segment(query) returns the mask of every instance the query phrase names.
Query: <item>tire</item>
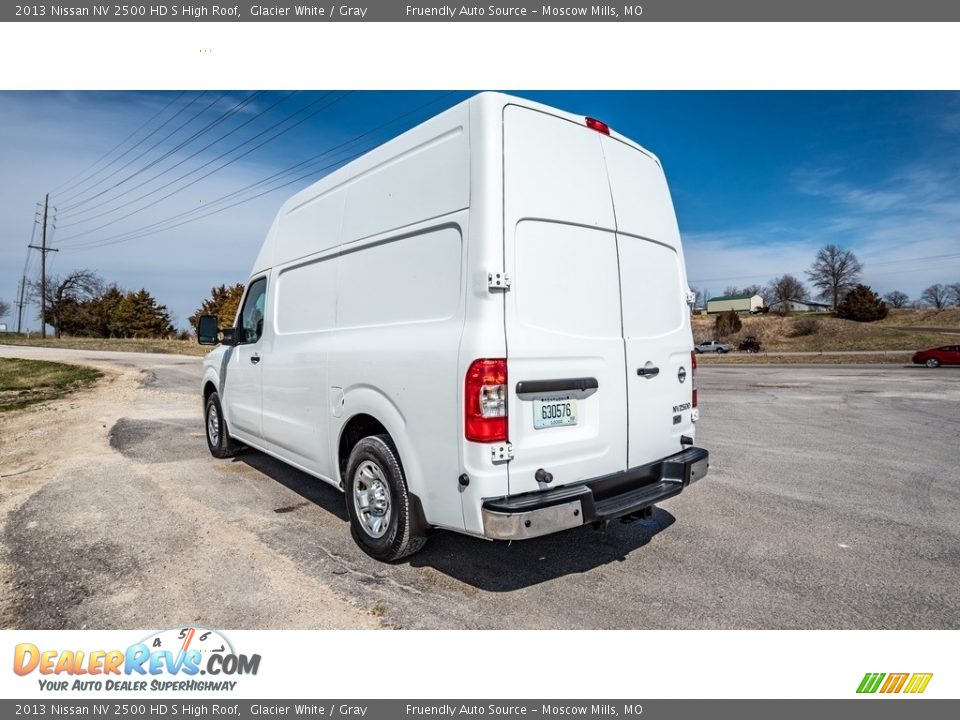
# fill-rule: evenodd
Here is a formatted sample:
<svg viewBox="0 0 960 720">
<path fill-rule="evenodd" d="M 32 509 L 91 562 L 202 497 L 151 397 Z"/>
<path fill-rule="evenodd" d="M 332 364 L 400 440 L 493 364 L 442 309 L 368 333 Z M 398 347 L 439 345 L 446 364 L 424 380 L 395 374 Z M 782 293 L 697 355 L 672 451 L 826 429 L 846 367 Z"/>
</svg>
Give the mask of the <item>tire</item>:
<svg viewBox="0 0 960 720">
<path fill-rule="evenodd" d="M 718 348 L 717 353 L 722 355 L 729 351 L 726 350 L 721 348 Z"/>
<path fill-rule="evenodd" d="M 223 415 L 222 407 L 217 393 L 213 392 L 206 401 L 204 416 L 205 433 L 208 448 L 213 456 L 221 459 L 231 457 L 239 451 L 241 446 L 229 436 L 227 425 Z"/>
<path fill-rule="evenodd" d="M 928 358 L 925 363 L 926 367 L 931 368 L 935 368 L 939 367 L 940 363 L 936 358 Z"/>
<path fill-rule="evenodd" d="M 345 486 L 345 498 L 353 539 L 364 552 L 378 560 L 388 562 L 395 561 L 419 551 L 426 542 L 426 538 L 414 528 L 410 500 L 399 456 L 388 435 L 378 435 L 364 438 L 355 445 L 348 459 Z"/>
</svg>

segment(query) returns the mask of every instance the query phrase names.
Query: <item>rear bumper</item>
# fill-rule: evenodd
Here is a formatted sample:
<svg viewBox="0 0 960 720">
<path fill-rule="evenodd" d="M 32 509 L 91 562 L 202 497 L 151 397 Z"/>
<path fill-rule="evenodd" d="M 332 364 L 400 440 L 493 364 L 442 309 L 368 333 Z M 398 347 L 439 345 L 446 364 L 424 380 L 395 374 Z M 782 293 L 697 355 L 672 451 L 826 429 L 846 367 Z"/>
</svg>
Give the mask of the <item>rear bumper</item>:
<svg viewBox="0 0 960 720">
<path fill-rule="evenodd" d="M 585 524 L 630 515 L 676 495 L 708 473 L 709 452 L 701 448 L 689 448 L 682 452 L 653 463 L 580 483 L 537 492 L 486 500 L 482 508 L 484 534 L 487 538 L 508 540 L 534 538 Z"/>
</svg>

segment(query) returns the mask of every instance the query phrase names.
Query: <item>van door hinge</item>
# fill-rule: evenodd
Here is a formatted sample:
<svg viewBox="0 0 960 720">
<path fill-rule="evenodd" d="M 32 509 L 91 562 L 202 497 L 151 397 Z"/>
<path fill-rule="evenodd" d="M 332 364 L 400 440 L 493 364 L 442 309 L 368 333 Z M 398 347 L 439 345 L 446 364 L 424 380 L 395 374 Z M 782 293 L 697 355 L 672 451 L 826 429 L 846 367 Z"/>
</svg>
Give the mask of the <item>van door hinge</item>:
<svg viewBox="0 0 960 720">
<path fill-rule="evenodd" d="M 507 442 L 490 446 L 491 456 L 491 460 L 493 464 L 498 464 L 508 462 L 513 459 L 513 452 L 512 443 Z"/>
<path fill-rule="evenodd" d="M 488 290 L 501 289 L 509 289 L 511 285 L 511 278 L 506 272 L 488 272 Z"/>
</svg>

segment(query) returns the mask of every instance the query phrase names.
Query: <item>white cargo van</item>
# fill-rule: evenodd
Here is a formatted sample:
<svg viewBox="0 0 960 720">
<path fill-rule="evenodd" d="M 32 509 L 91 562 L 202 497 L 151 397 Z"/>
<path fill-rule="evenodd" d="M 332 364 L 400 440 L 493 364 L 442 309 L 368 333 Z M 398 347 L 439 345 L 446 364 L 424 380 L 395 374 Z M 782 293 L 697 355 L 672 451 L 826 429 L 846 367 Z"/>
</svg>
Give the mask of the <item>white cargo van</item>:
<svg viewBox="0 0 960 720">
<path fill-rule="evenodd" d="M 600 122 L 506 95 L 483 92 L 405 133 L 294 195 L 281 208 L 256 260 L 233 328 L 218 329 L 212 316 L 200 320 L 200 342 L 219 345 L 205 358 L 202 387 L 208 445 L 216 457 L 231 455 L 242 442 L 343 489 L 354 539 L 371 556 L 390 561 L 419 550 L 431 529 L 442 528 L 492 539 L 522 539 L 645 512 L 707 474 L 708 452 L 693 446 L 698 407 L 688 288 L 679 232 L 662 168 L 656 157 Z"/>
</svg>

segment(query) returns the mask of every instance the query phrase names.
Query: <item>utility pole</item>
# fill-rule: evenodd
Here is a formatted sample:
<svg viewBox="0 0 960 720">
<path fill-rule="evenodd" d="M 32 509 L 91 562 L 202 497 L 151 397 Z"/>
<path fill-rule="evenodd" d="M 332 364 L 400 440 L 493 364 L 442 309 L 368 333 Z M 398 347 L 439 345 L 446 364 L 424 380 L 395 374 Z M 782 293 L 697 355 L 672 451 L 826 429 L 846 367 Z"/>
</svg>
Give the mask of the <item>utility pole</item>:
<svg viewBox="0 0 960 720">
<path fill-rule="evenodd" d="M 48 252 L 57 252 L 57 249 L 47 248 L 46 243 L 49 200 L 49 192 L 45 197 L 43 214 L 42 229 L 42 237 L 41 246 L 31 245 L 28 247 L 41 251 L 41 338 L 46 339 L 46 333 L 46 256 Z"/>
</svg>

